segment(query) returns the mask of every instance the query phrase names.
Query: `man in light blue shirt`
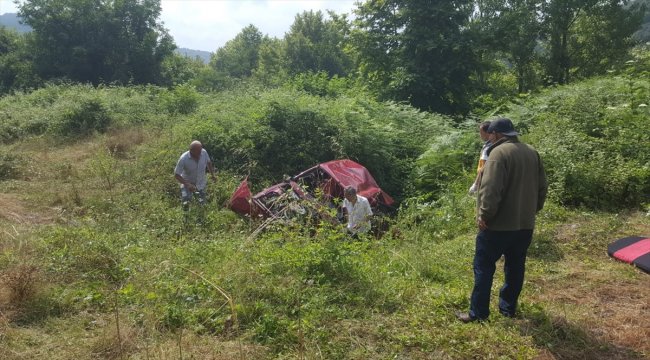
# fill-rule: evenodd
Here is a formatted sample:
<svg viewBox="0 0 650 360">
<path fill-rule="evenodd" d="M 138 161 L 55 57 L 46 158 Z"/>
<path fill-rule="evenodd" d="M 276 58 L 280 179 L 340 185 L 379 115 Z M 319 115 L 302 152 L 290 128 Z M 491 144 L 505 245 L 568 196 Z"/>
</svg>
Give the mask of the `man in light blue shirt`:
<svg viewBox="0 0 650 360">
<path fill-rule="evenodd" d="M 189 151 L 184 152 L 179 159 L 175 168 L 175 179 L 180 183 L 181 191 L 182 204 L 185 211 L 189 210 L 189 206 L 193 193 L 197 195 L 199 203 L 203 206 L 206 196 L 205 189 L 207 185 L 206 172 L 206 168 L 210 172 L 212 180 L 216 182 L 216 177 L 213 164 L 207 152 L 199 141 L 193 141 L 190 145 Z"/>
<path fill-rule="evenodd" d="M 369 202 L 365 197 L 358 195 L 356 189 L 353 187 L 347 187 L 344 191 L 344 199 L 343 204 L 346 210 L 348 219 L 347 230 L 354 236 L 360 233 L 366 233 L 370 230 L 371 226 L 370 220 L 373 214 Z"/>
</svg>

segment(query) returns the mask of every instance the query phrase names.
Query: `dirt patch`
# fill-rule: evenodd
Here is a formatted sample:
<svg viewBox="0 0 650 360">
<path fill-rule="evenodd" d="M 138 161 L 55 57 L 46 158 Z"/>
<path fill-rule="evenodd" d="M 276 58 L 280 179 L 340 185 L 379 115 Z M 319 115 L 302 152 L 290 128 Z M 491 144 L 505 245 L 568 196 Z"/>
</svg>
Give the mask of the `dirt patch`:
<svg viewBox="0 0 650 360">
<path fill-rule="evenodd" d="M 0 193 L 0 202 L 2 205 L 0 208 L 0 219 L 4 219 L 11 223 L 22 224 L 49 224 L 54 222 L 55 217 L 53 209 L 47 212 L 46 214 L 35 212 L 27 208 L 22 200 L 15 195 L 12 194 Z"/>
<path fill-rule="evenodd" d="M 558 310 L 564 312 L 568 310 L 565 316 L 579 322 L 594 337 L 603 343 L 640 352 L 646 355 L 650 354 L 650 327 L 647 322 L 647 315 L 650 311 L 650 276 L 640 272 L 631 277 L 625 278 L 607 271 L 593 271 L 593 269 L 583 269 L 583 264 L 576 264 L 572 272 L 566 277 L 553 282 L 543 282 L 544 292 L 540 297 L 544 302 L 561 306 Z M 603 264 L 594 265 L 606 269 L 608 264 Z"/>
</svg>

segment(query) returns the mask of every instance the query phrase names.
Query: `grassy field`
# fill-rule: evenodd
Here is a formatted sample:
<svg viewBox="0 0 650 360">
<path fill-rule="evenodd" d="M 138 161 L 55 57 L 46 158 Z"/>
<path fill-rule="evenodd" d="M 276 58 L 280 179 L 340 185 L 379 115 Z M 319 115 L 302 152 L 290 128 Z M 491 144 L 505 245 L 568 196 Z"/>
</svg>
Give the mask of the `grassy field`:
<svg viewBox="0 0 650 360">
<path fill-rule="evenodd" d="M 453 312 L 466 309 L 473 281 L 471 264 L 475 231 L 472 221 L 474 200 L 459 190 L 442 196 L 438 207 L 413 206 L 395 219 L 390 231 L 380 238 L 354 242 L 343 239 L 340 229 L 322 224 L 309 228 L 297 223 L 274 227 L 254 238 L 250 234 L 259 225 L 238 217 L 223 206 L 240 177 L 226 172 L 220 173 L 218 184 L 210 184 L 211 197 L 204 224 L 184 226 L 171 171 L 182 149 L 171 145 L 185 142 L 182 134 L 150 127 L 131 126 L 66 142 L 47 137 L 35 137 L 0 146 L 13 173 L 0 183 L 0 359 L 121 359 L 584 359 L 650 359 L 650 327 L 646 318 L 650 311 L 650 276 L 628 265 L 608 258 L 605 245 L 619 237 L 650 234 L 650 214 L 640 211 L 609 212 L 563 208 L 551 202 L 540 215 L 529 257 L 519 317 L 510 320 L 493 313 L 488 323 L 464 325 L 456 320 Z M 499 267 L 495 279 L 492 309 L 496 309 L 496 293 L 503 275 Z"/>
<path fill-rule="evenodd" d="M 0 359 L 563 359 L 650 359 L 649 275 L 606 256 L 607 245 L 618 238 L 636 235 L 650 236 L 650 140 L 647 125 L 650 90 L 645 59 L 634 73 L 595 78 L 516 99 L 501 110 L 514 119 L 524 141 L 537 147 L 551 179 L 548 203 L 539 216 L 528 258 L 526 282 L 520 300 L 520 315 L 512 320 L 494 313 L 485 324 L 461 324 L 453 314 L 467 309 L 473 281 L 472 264 L 475 234 L 474 199 L 466 193 L 475 176 L 475 160 L 480 146 L 474 121 L 461 122 L 442 115 L 421 112 L 402 104 L 377 102 L 363 94 L 321 97 L 290 89 L 265 89 L 254 85 L 206 95 L 186 85 L 174 88 L 53 85 L 32 92 L 0 98 Z M 239 217 L 224 206 L 241 179 L 248 174 L 257 189 L 325 160 L 349 157 L 367 166 L 383 189 L 403 203 L 382 237 L 350 242 L 339 227 L 296 220 L 257 231 L 260 223 Z M 218 182 L 209 185 L 210 200 L 200 225 L 196 207 L 184 221 L 171 169 L 192 138 L 203 141 L 220 171 Z M 503 277 L 500 268 L 495 277 L 492 309 L 496 309 L 496 294 Z"/>
</svg>

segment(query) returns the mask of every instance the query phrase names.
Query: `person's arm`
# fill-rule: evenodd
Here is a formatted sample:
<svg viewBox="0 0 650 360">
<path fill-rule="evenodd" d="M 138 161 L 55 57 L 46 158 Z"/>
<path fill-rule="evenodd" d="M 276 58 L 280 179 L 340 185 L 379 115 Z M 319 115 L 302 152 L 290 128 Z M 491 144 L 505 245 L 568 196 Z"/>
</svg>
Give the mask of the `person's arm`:
<svg viewBox="0 0 650 360">
<path fill-rule="evenodd" d="M 207 166 L 209 171 L 211 175 L 212 180 L 215 182 L 216 182 L 216 175 L 214 166 L 211 160 L 209 159 L 208 158 Z"/>
<path fill-rule="evenodd" d="M 180 174 L 176 173 L 175 175 L 175 179 L 181 184 L 185 186 L 188 190 L 192 192 L 196 191 L 196 189 L 195 185 L 185 180 Z"/>
<path fill-rule="evenodd" d="M 369 222 L 371 219 L 373 215 L 373 213 L 370 205 L 368 201 L 366 199 L 365 204 L 366 210 L 365 221 Z"/>
<path fill-rule="evenodd" d="M 548 183 L 543 165 L 538 153 L 538 170 L 539 184 L 537 204 L 537 211 L 540 211 L 543 207 L 545 203 L 546 198 L 548 189 Z"/>
</svg>

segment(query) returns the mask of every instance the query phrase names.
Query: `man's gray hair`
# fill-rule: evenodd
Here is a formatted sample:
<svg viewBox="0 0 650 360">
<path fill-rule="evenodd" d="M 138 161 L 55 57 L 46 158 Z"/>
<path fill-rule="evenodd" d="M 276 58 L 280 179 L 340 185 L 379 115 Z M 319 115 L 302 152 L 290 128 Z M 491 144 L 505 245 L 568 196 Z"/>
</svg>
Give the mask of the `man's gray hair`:
<svg viewBox="0 0 650 360">
<path fill-rule="evenodd" d="M 357 193 L 357 192 L 356 188 L 352 186 L 349 186 L 344 189 L 344 195 L 356 195 Z"/>
</svg>

